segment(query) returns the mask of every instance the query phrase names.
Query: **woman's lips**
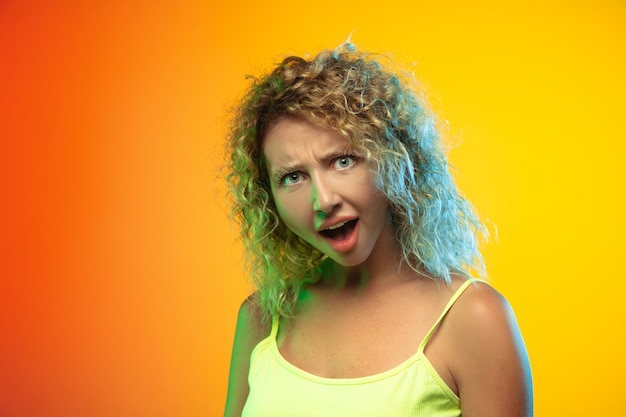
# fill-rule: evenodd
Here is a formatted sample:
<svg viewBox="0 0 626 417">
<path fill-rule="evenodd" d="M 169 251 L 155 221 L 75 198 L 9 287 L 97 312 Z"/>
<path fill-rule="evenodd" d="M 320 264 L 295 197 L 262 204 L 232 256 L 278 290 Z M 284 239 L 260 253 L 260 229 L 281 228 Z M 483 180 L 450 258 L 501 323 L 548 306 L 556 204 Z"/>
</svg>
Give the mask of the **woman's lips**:
<svg viewBox="0 0 626 417">
<path fill-rule="evenodd" d="M 319 232 L 329 243 L 333 249 L 339 252 L 346 252 L 351 250 L 356 244 L 358 236 L 358 218 L 334 225 Z"/>
<path fill-rule="evenodd" d="M 320 231 L 321 234 L 328 238 L 335 240 L 342 240 L 346 238 L 354 229 L 357 219 L 348 221 L 342 222 L 332 226 Z"/>
</svg>

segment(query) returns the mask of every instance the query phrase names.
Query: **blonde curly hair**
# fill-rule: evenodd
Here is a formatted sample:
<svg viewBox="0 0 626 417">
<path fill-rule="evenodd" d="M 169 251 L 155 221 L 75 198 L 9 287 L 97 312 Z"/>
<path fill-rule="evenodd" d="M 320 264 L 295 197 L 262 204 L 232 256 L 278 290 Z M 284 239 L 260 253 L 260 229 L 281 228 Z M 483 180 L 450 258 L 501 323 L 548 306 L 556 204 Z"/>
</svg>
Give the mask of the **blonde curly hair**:
<svg viewBox="0 0 626 417">
<path fill-rule="evenodd" d="M 295 56 L 288 56 L 272 71 L 260 77 L 255 77 L 233 115 L 228 136 L 228 181 L 232 198 L 232 216 L 241 225 L 241 236 L 251 277 L 257 289 L 256 298 L 265 317 L 290 316 L 302 286 L 315 280 L 316 272 L 325 256 L 290 230 L 280 218 L 273 200 L 267 167 L 261 146 L 265 133 L 272 124 L 285 117 L 297 117 L 330 127 L 348 139 L 377 166 L 377 186 L 388 198 L 396 237 L 402 249 L 403 261 L 416 271 L 450 282 L 450 274 L 454 272 L 469 275 L 471 270 L 484 273 L 484 266 L 477 242 L 477 234 L 487 234 L 469 202 L 460 195 L 450 173 L 434 115 L 427 107 L 413 79 L 402 71 L 390 71 L 382 65 L 384 56 L 357 51 L 349 41 L 336 49 L 322 51 L 310 60 Z"/>
</svg>

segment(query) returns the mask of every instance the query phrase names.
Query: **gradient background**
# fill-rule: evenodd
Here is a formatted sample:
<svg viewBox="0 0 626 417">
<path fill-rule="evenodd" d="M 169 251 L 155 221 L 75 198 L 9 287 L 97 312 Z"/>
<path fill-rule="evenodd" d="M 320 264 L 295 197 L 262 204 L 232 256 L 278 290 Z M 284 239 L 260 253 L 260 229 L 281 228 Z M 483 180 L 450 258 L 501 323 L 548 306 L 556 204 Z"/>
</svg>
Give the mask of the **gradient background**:
<svg viewBox="0 0 626 417">
<path fill-rule="evenodd" d="M 457 145 L 450 154 L 461 187 L 499 236 L 484 247 L 492 284 L 507 296 L 517 312 L 534 370 L 536 412 L 537 416 L 626 416 L 622 402 L 626 364 L 623 255 L 626 224 L 622 206 L 625 174 L 626 1 L 400 1 L 396 2 L 184 1 L 3 1 L 0 9 L 0 417 L 221 416 L 237 307 L 249 290 L 242 271 L 240 249 L 226 216 L 223 181 L 218 176 L 228 109 L 245 88 L 245 74 L 256 74 L 290 53 L 300 54 L 338 45 L 354 30 L 353 40 L 360 49 L 388 52 L 401 62 L 413 65 Z"/>
</svg>

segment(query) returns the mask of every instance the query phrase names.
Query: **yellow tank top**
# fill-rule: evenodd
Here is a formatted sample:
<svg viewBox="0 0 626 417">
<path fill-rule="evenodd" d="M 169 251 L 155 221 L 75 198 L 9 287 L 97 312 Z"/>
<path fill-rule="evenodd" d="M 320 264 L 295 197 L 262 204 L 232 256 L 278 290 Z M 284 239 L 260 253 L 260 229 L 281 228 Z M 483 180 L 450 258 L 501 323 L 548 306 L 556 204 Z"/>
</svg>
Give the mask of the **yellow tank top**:
<svg viewBox="0 0 626 417">
<path fill-rule="evenodd" d="M 273 321 L 271 334 L 257 345 L 252 352 L 249 375 L 250 392 L 241 417 L 446 417 L 461 416 L 460 401 L 437 373 L 424 354 L 425 346 L 451 307 L 468 286 L 477 280 L 467 280 L 453 295 L 435 323 L 419 345 L 416 353 L 399 365 L 387 371 L 369 376 L 354 378 L 324 378 L 305 372 L 285 360 L 279 352 L 276 340 L 278 320 Z"/>
</svg>

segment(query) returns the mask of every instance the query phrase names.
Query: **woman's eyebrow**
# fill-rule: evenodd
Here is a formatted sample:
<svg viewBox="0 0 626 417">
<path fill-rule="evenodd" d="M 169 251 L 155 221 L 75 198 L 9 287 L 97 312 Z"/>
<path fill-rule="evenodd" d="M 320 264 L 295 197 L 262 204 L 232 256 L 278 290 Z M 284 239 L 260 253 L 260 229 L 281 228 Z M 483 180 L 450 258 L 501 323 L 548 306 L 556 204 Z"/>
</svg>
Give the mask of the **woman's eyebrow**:
<svg viewBox="0 0 626 417">
<path fill-rule="evenodd" d="M 342 156 L 354 154 L 358 152 L 356 148 L 350 144 L 343 144 L 325 152 L 323 156 L 319 160 L 323 162 L 329 162 L 333 159 Z"/>
<path fill-rule="evenodd" d="M 358 153 L 357 149 L 350 144 L 345 144 L 325 151 L 321 156 L 316 158 L 316 161 L 324 163 L 328 163 L 338 157 Z M 284 162 L 280 161 L 275 167 L 268 159 L 268 166 L 270 167 L 270 171 L 273 175 L 286 174 L 293 172 L 301 171 L 305 168 L 305 164 L 297 161 L 290 160 L 286 157 Z"/>
<path fill-rule="evenodd" d="M 285 163 L 287 164 L 277 166 L 276 168 L 270 170 L 273 174 L 273 175 L 281 177 L 282 176 L 293 172 L 302 171 L 304 167 L 304 165 L 295 163 Z"/>
</svg>

